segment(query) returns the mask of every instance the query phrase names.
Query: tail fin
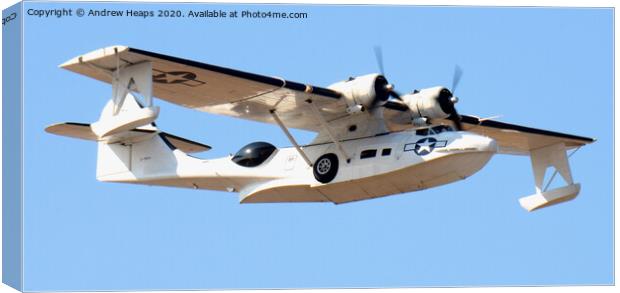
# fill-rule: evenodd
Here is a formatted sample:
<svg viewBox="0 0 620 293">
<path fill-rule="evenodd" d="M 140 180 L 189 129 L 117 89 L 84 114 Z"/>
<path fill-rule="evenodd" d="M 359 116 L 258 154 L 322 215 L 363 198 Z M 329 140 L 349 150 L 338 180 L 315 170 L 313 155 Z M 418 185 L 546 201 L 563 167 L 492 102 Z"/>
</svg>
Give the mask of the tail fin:
<svg viewBox="0 0 620 293">
<path fill-rule="evenodd" d="M 99 121 L 89 124 L 72 122 L 56 124 L 46 128 L 47 132 L 59 135 L 82 139 L 98 141 L 97 178 L 103 181 L 134 181 L 144 178 L 167 174 L 175 171 L 177 162 L 173 150 L 178 149 L 185 153 L 191 153 L 209 150 L 209 146 L 167 133 L 158 130 L 151 118 L 146 118 L 149 111 L 145 111 L 132 94 L 128 93 L 117 115 L 113 114 L 114 104 L 111 99 L 102 111 Z M 140 124 L 147 120 L 146 124 Z M 154 113 L 159 111 L 150 111 Z"/>
</svg>

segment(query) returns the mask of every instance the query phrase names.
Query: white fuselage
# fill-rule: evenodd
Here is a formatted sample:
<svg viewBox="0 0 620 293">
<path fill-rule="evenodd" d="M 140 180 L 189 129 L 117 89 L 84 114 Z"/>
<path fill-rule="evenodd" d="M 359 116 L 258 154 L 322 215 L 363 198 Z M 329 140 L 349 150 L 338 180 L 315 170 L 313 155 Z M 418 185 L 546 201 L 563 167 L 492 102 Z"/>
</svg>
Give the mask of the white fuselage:
<svg viewBox="0 0 620 293">
<path fill-rule="evenodd" d="M 347 160 L 333 142 L 303 146 L 303 150 L 312 163 L 323 154 L 332 153 L 338 155 L 339 167 L 335 178 L 327 184 L 319 183 L 313 174 L 313 170 L 293 147 L 277 149 L 260 165 L 253 167 L 240 166 L 233 162 L 230 156 L 216 159 L 197 159 L 177 150 L 170 151 L 164 142 L 157 136 L 129 147 L 128 163 L 123 163 L 118 172 L 98 173 L 98 180 L 107 181 L 171 186 L 239 192 L 241 202 L 292 202 L 325 201 L 341 203 L 424 189 L 464 179 L 482 168 L 497 150 L 495 141 L 487 137 L 464 131 L 447 131 L 435 134 L 422 135 L 410 130 L 363 138 L 341 141 Z M 103 169 L 110 170 L 116 162 L 108 161 L 99 163 L 111 165 Z M 100 156 L 109 157 L 105 155 L 106 150 L 100 145 Z"/>
</svg>

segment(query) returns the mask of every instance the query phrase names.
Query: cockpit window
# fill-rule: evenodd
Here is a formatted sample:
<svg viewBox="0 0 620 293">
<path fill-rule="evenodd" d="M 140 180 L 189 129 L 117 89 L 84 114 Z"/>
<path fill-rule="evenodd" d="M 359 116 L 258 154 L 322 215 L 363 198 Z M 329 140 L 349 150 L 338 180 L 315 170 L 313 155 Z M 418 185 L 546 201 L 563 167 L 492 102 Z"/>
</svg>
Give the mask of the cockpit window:
<svg viewBox="0 0 620 293">
<path fill-rule="evenodd" d="M 255 142 L 247 145 L 242 148 L 233 156 L 231 160 L 237 164 L 241 166 L 248 167 L 255 167 L 263 163 L 267 159 L 271 156 L 271 155 L 276 149 L 274 146 L 266 142 Z"/>
<path fill-rule="evenodd" d="M 438 134 L 442 132 L 446 132 L 453 131 L 453 130 L 450 126 L 444 125 L 440 125 L 432 128 L 433 132 L 436 134 Z"/>
<path fill-rule="evenodd" d="M 420 129 L 416 130 L 416 135 L 425 136 L 427 136 L 429 131 L 429 129 L 427 128 L 423 128 L 425 129 Z"/>
<path fill-rule="evenodd" d="M 452 127 L 445 125 L 439 125 L 431 128 L 427 128 L 421 129 L 416 130 L 416 135 L 427 136 L 427 135 L 440 134 L 438 133 L 453 131 Z"/>
</svg>

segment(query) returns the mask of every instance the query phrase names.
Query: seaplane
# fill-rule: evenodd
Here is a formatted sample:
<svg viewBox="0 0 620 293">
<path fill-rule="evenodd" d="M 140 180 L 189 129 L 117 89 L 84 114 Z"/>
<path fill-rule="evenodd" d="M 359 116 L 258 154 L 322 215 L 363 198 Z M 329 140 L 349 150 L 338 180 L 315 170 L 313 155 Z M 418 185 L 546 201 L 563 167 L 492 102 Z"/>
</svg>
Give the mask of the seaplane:
<svg viewBox="0 0 620 293">
<path fill-rule="evenodd" d="M 323 202 L 340 204 L 427 189 L 465 179 L 477 172 L 496 154 L 529 156 L 534 176 L 535 193 L 519 199 L 520 206 L 531 211 L 574 199 L 580 191 L 580 184 L 573 182 L 568 160 L 571 153 L 596 140 L 591 138 L 511 124 L 458 113 L 455 106 L 459 99 L 453 94 L 463 73 L 457 65 L 451 88 L 440 86 L 416 90 L 406 94 L 399 94 L 383 73 L 382 53 L 376 49 L 380 72 L 346 79 L 325 87 L 321 87 L 204 63 L 124 46 L 110 46 L 77 56 L 59 67 L 111 84 L 112 93 L 98 120 L 91 123 L 70 122 L 54 124 L 45 129 L 48 133 L 97 142 L 98 147 L 96 177 L 100 181 L 212 190 L 238 193 L 240 203 Z M 277 125 L 293 146 L 279 148 L 265 141 L 250 143 L 226 157 L 207 159 L 197 158 L 193 153 L 208 151 L 210 146 L 162 131 L 155 123 L 161 109 L 154 104 L 154 98 L 199 111 Z M 290 132 L 291 128 L 316 132 L 315 138 L 308 144 L 300 144 Z M 565 184 L 549 190 L 550 183 L 559 173 Z M 545 173 L 549 167 L 554 171 L 547 181 Z"/>
</svg>

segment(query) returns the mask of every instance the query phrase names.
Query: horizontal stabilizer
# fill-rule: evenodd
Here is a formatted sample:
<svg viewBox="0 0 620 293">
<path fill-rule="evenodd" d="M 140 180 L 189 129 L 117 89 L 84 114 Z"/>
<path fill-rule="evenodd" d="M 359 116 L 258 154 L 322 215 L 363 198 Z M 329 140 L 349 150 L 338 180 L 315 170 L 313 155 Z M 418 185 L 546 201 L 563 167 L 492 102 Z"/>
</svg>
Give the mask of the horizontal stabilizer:
<svg viewBox="0 0 620 293">
<path fill-rule="evenodd" d="M 54 124 L 45 128 L 46 132 L 62 136 L 65 136 L 85 140 L 98 141 L 98 137 L 91 129 L 89 124 L 84 123 L 68 122 L 60 123 Z"/>
<path fill-rule="evenodd" d="M 97 141 L 101 141 L 109 143 L 129 143 L 141 140 L 142 137 L 148 137 L 159 133 L 160 136 L 174 147 L 186 153 L 193 153 L 211 150 L 210 146 L 180 137 L 164 132 L 158 132 L 157 130 L 149 129 L 134 129 L 110 136 L 100 138 L 91 130 L 91 125 L 86 123 L 67 122 L 52 125 L 46 128 L 45 131 L 53 134 L 86 140 Z"/>
<path fill-rule="evenodd" d="M 211 148 L 210 146 L 193 141 L 180 137 L 165 132 L 161 132 L 160 135 L 175 147 L 182 151 L 186 153 L 194 153 L 206 151 L 210 150 Z"/>
</svg>

